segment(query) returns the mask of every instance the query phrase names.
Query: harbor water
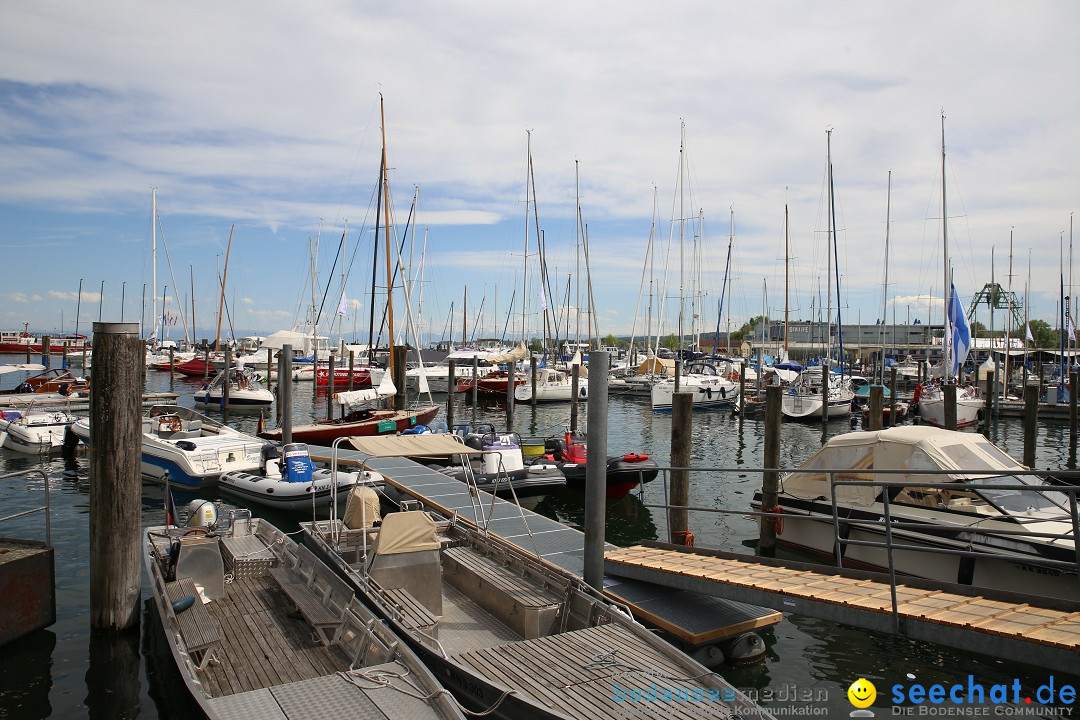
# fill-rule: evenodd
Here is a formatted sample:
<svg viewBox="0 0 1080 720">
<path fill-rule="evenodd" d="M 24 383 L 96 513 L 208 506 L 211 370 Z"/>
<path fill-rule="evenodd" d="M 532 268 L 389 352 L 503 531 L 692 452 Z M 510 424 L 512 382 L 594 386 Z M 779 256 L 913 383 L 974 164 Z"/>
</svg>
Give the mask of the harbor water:
<svg viewBox="0 0 1080 720">
<path fill-rule="evenodd" d="M 40 459 L 0 449 L 0 474 L 42 468 L 48 472 L 52 503 L 52 542 L 56 549 L 57 623 L 0 649 L 0 718 L 201 718 L 174 664 L 144 582 L 140 628 L 118 637 L 90 632 L 89 595 L 89 459 L 84 453 L 67 460 L 57 456 Z M 720 674 L 777 714 L 848 716 L 853 709 L 846 692 L 855 679 L 866 678 L 878 687 L 877 715 L 888 715 L 893 684 L 967 684 L 970 678 L 986 687 L 1017 682 L 1029 696 L 1050 679 L 1080 687 L 1080 663 L 1053 671 L 1026 665 L 1009 658 L 987 656 L 858 629 L 788 613 L 782 622 L 761 632 L 767 649 L 765 662 L 744 668 L 720 667 Z M 746 472 L 693 472 L 690 505 L 747 511 L 761 477 L 748 469 L 763 465 L 764 422 L 723 412 L 694 413 L 693 422 L 693 467 L 748 468 Z M 652 413 L 647 399 L 612 397 L 608 407 L 608 453 L 648 452 L 663 467 L 668 464 L 672 416 Z M 668 540 L 663 511 L 650 507 L 665 502 L 662 478 L 619 501 L 607 502 L 607 540 L 620 546 L 646 539 Z M 700 547 L 753 554 L 758 522 L 741 514 L 690 513 L 690 527 Z M 569 406 L 558 404 L 535 407 L 518 405 L 513 428 L 524 437 L 562 434 L 569 421 Z M 1041 423 L 1038 430 L 1036 468 L 1075 468 L 1067 424 Z M 0 515 L 5 516 L 42 504 L 44 485 L 40 474 L 0 481 Z M 824 436 L 821 424 L 783 424 L 782 464 L 794 467 L 820 447 Z M 535 511 L 580 529 L 584 513 L 584 493 L 565 491 L 542 498 Z M 308 382 L 293 385 L 295 423 L 326 416 L 327 393 Z M 505 404 L 499 400 L 482 401 L 475 409 L 459 396 L 455 422 L 491 422 L 499 429 L 505 426 Z M 181 405 L 193 406 L 192 395 L 202 382 L 148 370 L 147 392 L 179 392 Z M 989 438 L 1017 459 L 1022 456 L 1022 425 L 1018 419 L 992 424 Z M 144 483 L 142 505 L 129 510 L 141 515 L 143 525 L 160 524 L 164 516 L 162 487 Z M 39 513 L 2 524 L 0 536 L 44 539 L 44 521 Z M 259 413 L 230 413 L 229 423 L 249 433 L 256 429 Z M 301 517 L 273 515 L 253 507 L 284 530 L 294 531 Z M 833 420 L 826 431 L 831 435 L 854 429 L 850 420 Z M 1040 714 L 1023 704 L 1007 714 Z M 582 425 L 587 425 L 587 410 L 582 405 Z M 445 407 L 445 395 L 435 399 Z"/>
</svg>

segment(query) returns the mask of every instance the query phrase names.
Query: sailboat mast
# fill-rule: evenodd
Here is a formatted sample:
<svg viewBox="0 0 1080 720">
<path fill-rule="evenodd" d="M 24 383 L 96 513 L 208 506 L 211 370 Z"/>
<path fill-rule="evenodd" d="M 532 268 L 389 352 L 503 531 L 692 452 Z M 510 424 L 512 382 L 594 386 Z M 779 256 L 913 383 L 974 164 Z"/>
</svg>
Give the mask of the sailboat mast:
<svg viewBox="0 0 1080 720">
<path fill-rule="evenodd" d="M 392 379 L 394 375 L 394 317 L 392 304 L 393 286 L 390 234 L 388 171 L 386 147 L 386 134 L 384 100 L 380 93 L 380 109 L 382 129 L 382 164 L 384 170 L 382 180 L 383 203 L 384 211 L 384 233 L 386 260 L 388 336 L 388 342 L 389 352 L 387 369 Z"/>
<path fill-rule="evenodd" d="M 153 300 L 152 304 L 153 320 L 152 328 L 156 329 L 157 324 L 160 320 L 157 310 L 156 285 L 156 273 L 157 251 L 156 235 L 157 221 L 156 198 L 156 187 L 151 187 L 152 193 L 152 291 L 151 293 Z M 152 330 L 151 337 L 155 334 Z"/>
<path fill-rule="evenodd" d="M 684 191 L 684 179 L 685 163 L 684 159 L 685 137 L 685 123 L 681 122 L 680 145 L 679 178 L 679 217 L 680 221 L 679 230 L 679 262 L 680 266 L 679 285 L 679 297 L 680 301 L 678 319 L 678 360 L 682 360 L 683 339 L 684 328 L 683 324 L 684 318 L 684 258 L 683 254 L 684 238 L 685 214 Z M 676 390 L 678 390 L 678 371 L 676 377 Z M 677 362 L 676 368 L 680 367 L 681 363 Z"/>
<path fill-rule="evenodd" d="M 527 131 L 527 152 L 526 185 L 525 230 L 523 264 L 523 282 L 522 287 L 523 293 L 522 312 L 521 316 L 522 320 L 522 327 L 521 338 L 522 342 L 526 342 L 526 323 L 528 268 L 529 228 L 529 207 L 530 203 L 529 186 L 529 178 L 531 174 L 532 165 L 531 150 L 531 131 Z"/>
<path fill-rule="evenodd" d="M 943 342 L 943 382 L 947 383 L 952 377 L 952 344 L 950 324 L 948 318 L 948 308 L 951 283 L 950 277 L 947 224 L 946 186 L 946 159 L 944 123 L 945 117 L 942 113 L 941 120 L 942 135 L 941 153 L 942 187 L 941 191 L 942 205 L 943 266 L 943 325 L 944 329 Z"/>
<path fill-rule="evenodd" d="M 225 290 L 227 278 L 227 272 L 231 247 L 231 241 L 235 225 L 230 227 L 227 245 L 226 255 L 222 279 L 222 286 L 219 301 L 219 306 L 217 328 L 215 344 L 215 350 L 220 350 L 220 337 Z"/>
<path fill-rule="evenodd" d="M 891 208 L 891 169 L 888 174 L 887 193 L 887 209 L 884 260 L 884 272 L 883 305 L 881 324 L 881 358 L 879 376 L 879 383 L 884 385 L 885 349 L 885 319 L 887 315 L 888 293 L 888 277 L 889 255 Z M 895 344 L 895 321 L 894 323 L 894 346 Z"/>
<path fill-rule="evenodd" d="M 575 343 L 580 350 L 581 289 L 580 285 L 581 245 L 582 229 L 580 199 L 579 161 L 575 158 L 575 202 L 576 206 L 575 217 L 575 257 L 576 261 L 575 278 Z"/>
<path fill-rule="evenodd" d="M 197 337 L 196 330 L 195 297 L 193 275 L 193 265 L 189 264 L 189 277 L 191 288 L 191 303 L 192 325 L 191 345 L 194 346 Z M 268 369 L 268 378 L 269 376 L 269 367 Z"/>
<path fill-rule="evenodd" d="M 788 358 L 789 341 L 788 336 L 789 310 L 789 211 L 788 204 L 785 202 L 785 304 L 784 327 L 784 361 L 786 362 Z"/>
<path fill-rule="evenodd" d="M 831 160 L 831 128 L 827 131 L 827 178 L 829 198 L 829 208 L 827 212 L 827 269 L 826 277 L 827 293 L 826 316 L 826 359 L 831 360 L 831 320 L 832 254 L 831 249 L 828 245 L 832 243 L 833 233 L 833 170 Z"/>
<path fill-rule="evenodd" d="M 1004 361 L 1004 377 L 1003 396 L 1008 397 L 1010 365 L 1011 335 L 1011 331 L 1013 320 L 1013 287 L 1012 283 L 1013 273 L 1013 229 L 1010 229 L 1009 258 L 1008 289 L 1008 309 L 1006 325 Z"/>
</svg>

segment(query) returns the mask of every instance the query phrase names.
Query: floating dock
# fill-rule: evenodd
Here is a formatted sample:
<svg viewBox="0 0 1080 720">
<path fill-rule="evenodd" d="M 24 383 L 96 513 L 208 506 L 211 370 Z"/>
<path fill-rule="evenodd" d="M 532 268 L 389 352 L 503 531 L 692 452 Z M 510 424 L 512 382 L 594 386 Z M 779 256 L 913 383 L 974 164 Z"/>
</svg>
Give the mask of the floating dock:
<svg viewBox="0 0 1080 720">
<path fill-rule="evenodd" d="M 362 465 L 382 474 L 386 483 L 405 495 L 437 509 L 448 516 L 453 515 L 481 529 L 485 528 L 549 563 L 580 578 L 584 573 L 584 533 L 484 492 L 473 496 L 468 485 L 407 458 L 370 458 L 356 451 L 338 449 L 338 463 L 348 465 Z M 604 591 L 612 599 L 628 606 L 635 617 L 662 629 L 691 649 L 711 645 L 749 631 L 773 625 L 782 619 L 782 614 L 774 610 L 687 589 L 676 589 L 651 582 L 609 575 L 604 580 Z M 329 463 L 333 453 L 329 447 L 309 447 L 312 460 Z M 606 543 L 605 551 L 617 551 L 616 546 Z"/>
<path fill-rule="evenodd" d="M 605 571 L 608 576 L 622 577 L 820 618 L 875 631 L 900 634 L 911 638 L 1055 669 L 1073 667 L 1080 652 L 1080 602 L 984 590 L 907 578 L 895 587 L 896 611 L 893 615 L 892 588 L 887 575 L 791 561 L 782 561 L 660 543 L 649 542 L 633 547 L 612 549 L 605 553 Z"/>
</svg>

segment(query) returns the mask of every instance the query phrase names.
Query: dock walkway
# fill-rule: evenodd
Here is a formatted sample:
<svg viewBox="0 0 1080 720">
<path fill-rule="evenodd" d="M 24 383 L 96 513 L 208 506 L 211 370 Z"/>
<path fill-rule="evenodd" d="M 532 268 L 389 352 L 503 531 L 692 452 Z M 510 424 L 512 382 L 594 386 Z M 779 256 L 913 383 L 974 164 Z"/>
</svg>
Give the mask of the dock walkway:
<svg viewBox="0 0 1080 720">
<path fill-rule="evenodd" d="M 829 620 L 871 630 L 890 633 L 1056 669 L 1075 666 L 1080 648 L 1080 603 L 1011 593 L 994 593 L 912 579 L 896 586 L 896 615 L 893 611 L 892 590 L 887 575 L 802 563 L 767 559 L 658 543 L 644 543 L 638 546 L 612 549 L 605 553 L 605 574 L 638 580 Z"/>
</svg>

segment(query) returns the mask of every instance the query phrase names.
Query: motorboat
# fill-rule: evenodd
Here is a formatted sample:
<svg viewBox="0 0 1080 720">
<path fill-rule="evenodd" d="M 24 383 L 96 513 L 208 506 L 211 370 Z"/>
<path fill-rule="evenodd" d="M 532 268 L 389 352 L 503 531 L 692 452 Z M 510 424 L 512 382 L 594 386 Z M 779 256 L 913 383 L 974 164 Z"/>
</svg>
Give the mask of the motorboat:
<svg viewBox="0 0 1080 720">
<path fill-rule="evenodd" d="M 356 597 L 353 589 L 304 547 L 264 520 L 243 509 L 220 513 L 203 501 L 195 511 L 196 520 L 183 526 L 168 524 L 147 528 L 143 557 L 155 607 L 169 649 L 188 691 L 210 720 L 239 720 L 256 716 L 293 720 L 314 715 L 329 720 L 375 717 L 402 720 L 465 719 L 459 707 L 409 646 Z"/>
<path fill-rule="evenodd" d="M 945 390 L 940 382 L 916 386 L 912 403 L 917 407 L 920 415 L 925 422 L 940 428 L 946 428 L 945 413 Z M 976 386 L 956 386 L 956 413 L 957 429 L 975 426 L 979 423 L 985 403 Z"/>
<path fill-rule="evenodd" d="M 340 437 L 359 436 L 392 435 L 421 426 L 426 426 L 435 418 L 440 408 L 436 406 L 422 406 L 417 408 L 400 410 L 388 409 L 361 408 L 348 413 L 343 417 L 332 420 L 324 420 L 291 427 L 292 440 L 315 445 L 330 446 L 334 440 Z M 282 428 L 275 428 L 257 433 L 260 438 L 273 441 L 282 441 Z"/>
<path fill-rule="evenodd" d="M 713 363 L 696 361 L 687 365 L 686 372 L 679 377 L 679 392 L 692 393 L 693 410 L 731 408 L 739 395 L 739 385 L 726 377 Z M 651 386 L 652 410 L 659 412 L 671 412 L 673 396 L 676 391 L 676 378 L 665 378 Z"/>
<path fill-rule="evenodd" d="M 406 370 L 406 387 L 412 390 L 437 394 L 446 394 L 450 392 L 449 381 L 450 367 L 449 362 L 452 358 L 455 362 L 455 384 L 458 379 L 471 379 L 473 375 L 472 359 L 477 358 L 476 378 L 485 376 L 497 368 L 485 359 L 493 353 L 486 351 L 481 352 L 463 349 L 452 352 L 443 360 L 433 364 L 417 366 Z"/>
<path fill-rule="evenodd" d="M 634 488 L 655 479 L 659 472 L 657 462 L 644 453 L 628 453 L 623 455 L 608 455 L 606 465 L 606 497 L 617 500 L 623 498 Z M 545 441 L 545 458 L 554 462 L 565 477 L 568 487 L 583 490 L 586 482 L 587 462 L 587 435 L 567 431 L 562 438 L 553 438 Z"/>
<path fill-rule="evenodd" d="M 785 389 L 782 398 L 781 409 L 784 417 L 796 420 L 821 419 L 825 411 L 826 400 L 823 392 L 822 369 L 819 365 L 803 369 L 796 381 Z M 830 377 L 827 399 L 827 412 L 830 419 L 849 417 L 855 394 L 846 380 L 838 377 Z"/>
<path fill-rule="evenodd" d="M 30 406 L 25 409 L 8 409 L 0 410 L 0 447 L 17 452 L 34 455 L 43 454 L 62 448 L 67 427 L 77 420 L 74 416 L 62 410 L 51 411 L 35 410 Z"/>
<path fill-rule="evenodd" d="M 884 492 L 889 500 L 894 566 L 897 573 L 953 583 L 1076 600 L 1078 583 L 1076 542 L 1068 496 L 1039 476 L 1015 474 L 1027 470 L 982 435 L 918 425 L 836 435 L 795 471 L 782 477 L 778 502 L 780 513 L 775 522 L 777 543 L 804 552 L 835 560 L 837 526 L 842 540 L 876 542 L 875 546 L 839 544 L 844 566 L 877 570 L 889 568 L 885 528 Z M 835 520 L 828 471 L 836 470 Z M 867 481 L 893 482 L 887 488 L 853 483 Z M 760 491 L 753 500 L 754 510 L 762 510 Z M 934 551 L 966 551 L 967 556 Z"/>
<path fill-rule="evenodd" d="M 756 710 L 744 696 L 699 663 L 632 619 L 628 612 L 572 574 L 454 512 L 446 514 L 418 499 L 418 509 L 398 509 L 351 524 L 336 519 L 301 523 L 305 543 L 355 590 L 389 628 L 405 641 L 464 706 L 504 720 L 597 718 L 639 711 L 639 704 L 620 705 L 615 690 L 663 686 L 670 691 L 662 709 L 665 718 L 696 718 L 709 713 L 750 717 Z M 350 441 L 367 462 L 379 456 L 403 472 L 434 472 L 400 457 L 399 438 L 363 438 Z M 441 443 L 445 435 L 419 435 L 409 441 Z M 480 492 L 476 502 L 485 505 L 494 500 Z M 716 699 L 715 703 L 694 702 L 693 697 Z"/>
<path fill-rule="evenodd" d="M 467 483 L 483 491 L 505 498 L 533 498 L 566 488 L 567 479 L 556 463 L 543 461 L 524 462 L 521 437 L 516 433 L 497 433 L 491 430 L 487 432 L 470 433 L 459 438 L 464 446 L 480 454 L 447 456 L 442 463 L 436 463 L 441 473 Z"/>
<path fill-rule="evenodd" d="M 520 403 L 532 402 L 534 394 L 537 402 L 568 402 L 574 399 L 574 383 L 571 374 L 564 370 L 552 368 L 542 368 L 537 370 L 535 387 L 530 377 L 524 384 L 516 385 L 514 389 L 515 400 Z M 587 370 L 583 367 L 580 371 L 577 392 L 577 400 L 586 402 L 588 395 Z"/>
<path fill-rule="evenodd" d="M 149 408 L 142 420 L 142 474 L 145 479 L 158 482 L 167 482 L 188 489 L 197 489 L 216 484 L 222 472 L 235 471 L 257 472 L 262 461 L 261 450 L 266 441 L 241 432 L 188 408 L 174 405 L 156 405 Z M 70 433 L 81 442 L 90 445 L 90 418 L 82 418 L 70 425 Z"/>
<path fill-rule="evenodd" d="M 255 375 L 237 367 L 233 367 L 226 371 L 221 372 L 194 394 L 195 403 L 213 406 L 225 406 L 225 385 L 228 381 L 228 403 L 229 408 L 239 407 L 266 408 L 276 400 L 273 392 L 262 385 Z"/>
<path fill-rule="evenodd" d="M 265 445 L 261 451 L 261 465 L 257 474 L 236 469 L 223 473 L 219 479 L 218 490 L 221 495 L 239 500 L 246 505 L 253 504 L 284 511 L 325 511 L 332 503 L 333 495 L 337 494 L 339 502 L 345 502 L 356 485 L 377 486 L 382 485 L 382 476 L 369 470 L 348 472 L 315 467 L 305 443 L 290 443 L 283 446 Z"/>
</svg>

